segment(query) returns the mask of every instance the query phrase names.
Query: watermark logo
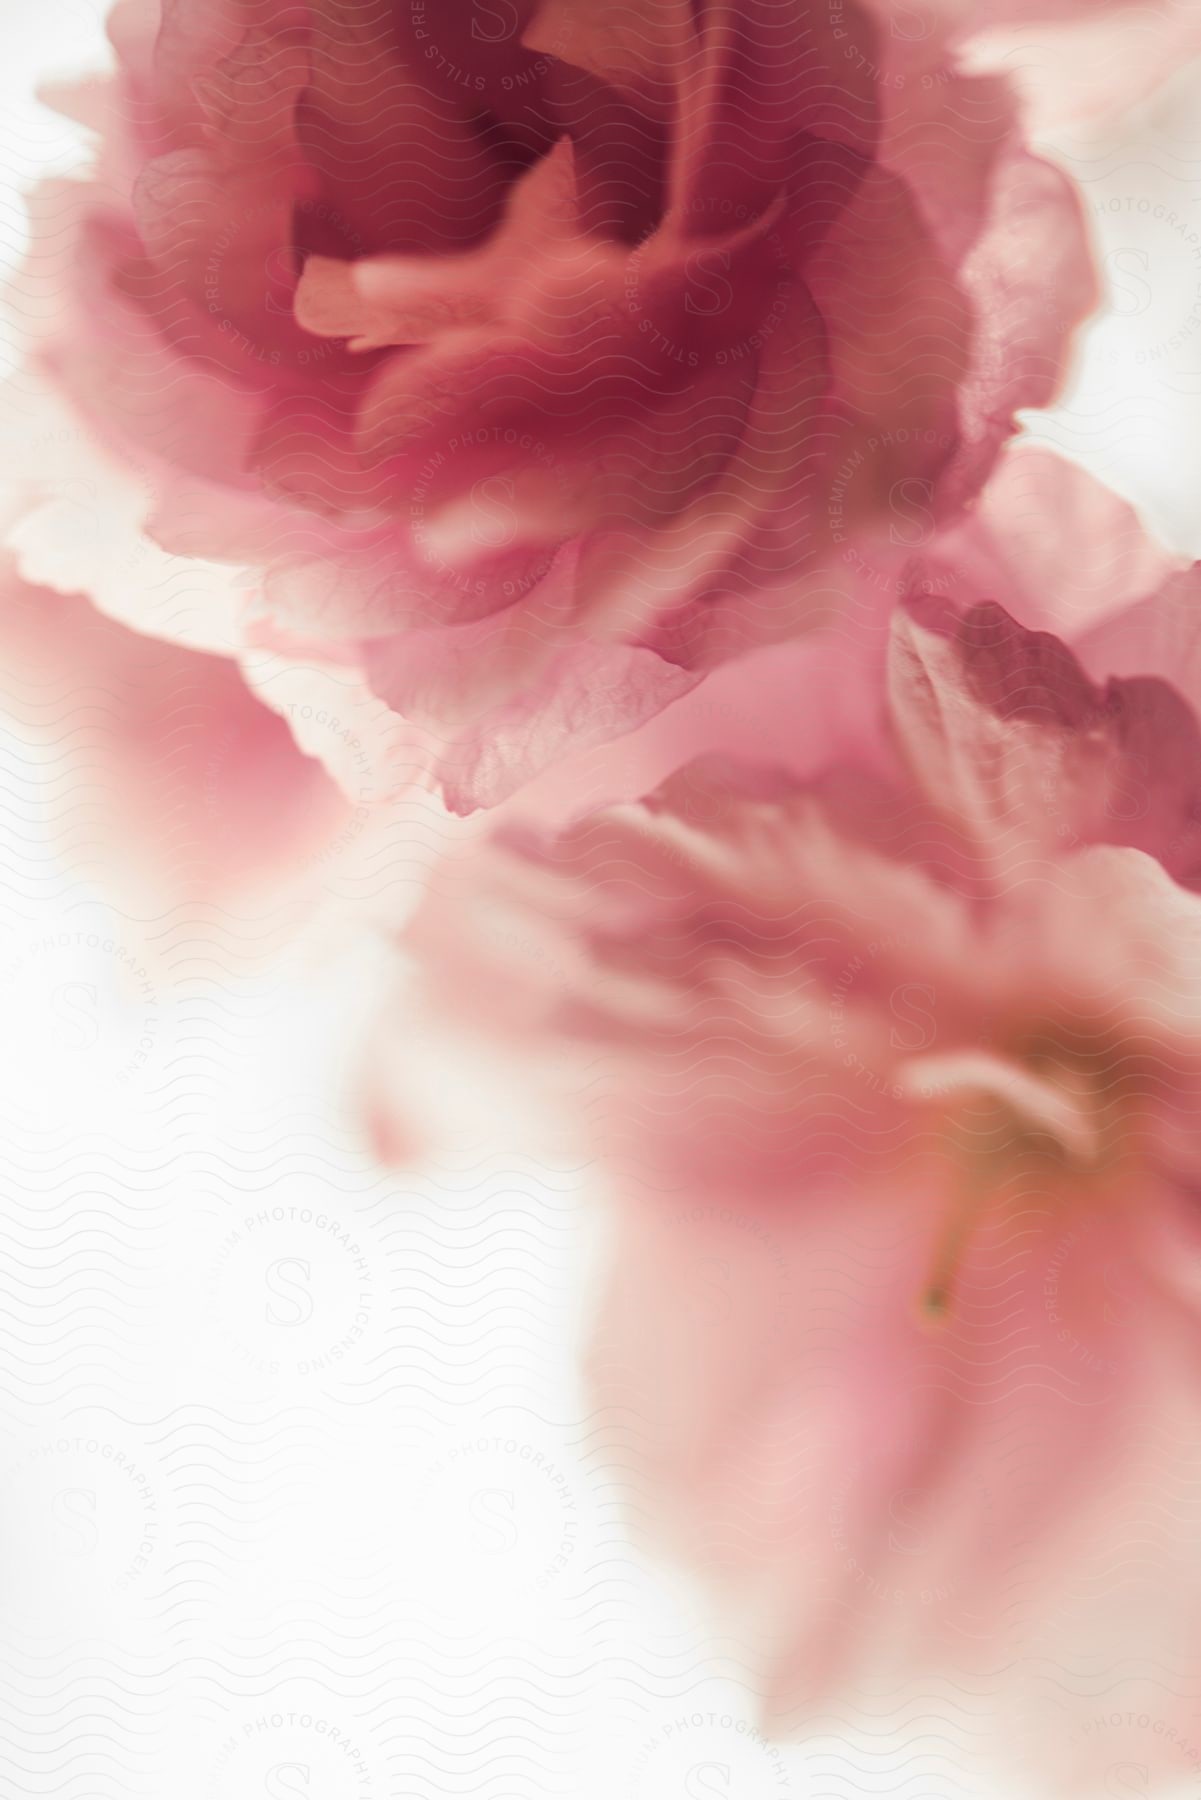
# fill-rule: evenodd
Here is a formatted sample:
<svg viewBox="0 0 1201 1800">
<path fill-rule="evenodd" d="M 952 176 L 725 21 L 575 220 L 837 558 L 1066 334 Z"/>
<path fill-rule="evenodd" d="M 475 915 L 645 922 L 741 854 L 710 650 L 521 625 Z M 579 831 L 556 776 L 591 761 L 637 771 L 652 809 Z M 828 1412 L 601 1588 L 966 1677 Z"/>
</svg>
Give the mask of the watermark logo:
<svg viewBox="0 0 1201 1800">
<path fill-rule="evenodd" d="M 576 1482 L 564 1453 L 516 1434 L 484 1432 L 447 1447 L 427 1469 L 422 1499 L 433 1529 L 445 1533 L 449 1524 L 459 1557 L 459 1576 L 469 1592 L 559 1591 L 583 1570 L 584 1522 Z"/>
<path fill-rule="evenodd" d="M 364 1224 L 339 1210 L 281 1201 L 246 1213 L 227 1228 L 208 1272 L 209 1303 L 223 1346 L 241 1369 L 275 1381 L 337 1382 L 355 1370 L 361 1362 L 381 1304 L 377 1289 L 375 1245 Z"/>
</svg>

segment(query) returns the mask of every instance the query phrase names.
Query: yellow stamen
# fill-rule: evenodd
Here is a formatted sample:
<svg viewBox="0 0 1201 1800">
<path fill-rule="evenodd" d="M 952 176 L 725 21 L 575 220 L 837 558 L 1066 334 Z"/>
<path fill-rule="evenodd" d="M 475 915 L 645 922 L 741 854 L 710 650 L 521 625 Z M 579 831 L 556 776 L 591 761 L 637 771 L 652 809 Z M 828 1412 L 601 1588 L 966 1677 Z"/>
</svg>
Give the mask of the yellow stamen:
<svg viewBox="0 0 1201 1800">
<path fill-rule="evenodd" d="M 978 1180 L 966 1180 L 957 1201 L 951 1207 L 941 1236 L 938 1242 L 932 1267 L 920 1299 L 922 1315 L 931 1323 L 943 1323 L 950 1314 L 955 1276 L 968 1241 L 979 1220 L 982 1184 Z"/>
<path fill-rule="evenodd" d="M 955 1280 L 967 1247 L 985 1209 L 1014 1167 L 1012 1159 L 1016 1154 L 1048 1156 L 1065 1165 L 1088 1166 L 1097 1156 L 1099 1125 L 1086 1088 L 1058 1074 L 1054 1080 L 989 1053 L 917 1058 L 906 1076 L 914 1096 L 943 1104 L 946 1136 L 944 1159 L 959 1170 L 961 1186 L 949 1207 L 919 1304 L 922 1317 L 931 1324 L 945 1322 L 952 1309 Z M 948 1106 L 948 1089 L 957 1096 Z"/>
</svg>

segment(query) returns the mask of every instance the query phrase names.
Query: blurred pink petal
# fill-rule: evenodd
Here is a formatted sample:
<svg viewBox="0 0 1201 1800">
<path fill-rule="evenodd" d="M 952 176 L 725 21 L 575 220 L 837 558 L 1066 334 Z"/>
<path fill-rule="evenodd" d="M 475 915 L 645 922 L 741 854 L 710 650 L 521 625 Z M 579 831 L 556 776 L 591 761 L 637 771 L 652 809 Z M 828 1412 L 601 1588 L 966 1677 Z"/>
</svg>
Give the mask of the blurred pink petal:
<svg viewBox="0 0 1201 1800">
<path fill-rule="evenodd" d="M 53 802 L 54 844 L 74 872 L 97 881 L 139 914 L 176 905 L 231 904 L 289 894 L 346 818 L 346 806 L 317 763 L 300 754 L 282 721 L 251 694 L 235 667 L 223 659 L 148 639 L 106 617 L 81 598 L 30 588 L 10 574 L 0 593 L 0 643 L 3 647 L 5 710 L 15 726 L 49 754 L 44 773 Z"/>
<path fill-rule="evenodd" d="M 1039 135 L 1069 126 L 1100 123 L 1144 100 L 1150 91 L 1201 53 L 1201 18 L 1192 0 L 1062 0 L 1049 6 L 1044 0 L 1009 0 L 984 12 L 966 0 L 948 0 L 965 20 L 966 34 L 975 37 L 971 58 L 1003 73 L 1019 89 L 1032 130 Z"/>
<path fill-rule="evenodd" d="M 1170 555 L 1148 535 L 1131 506 L 1074 463 L 1020 438 L 1003 452 L 975 507 L 936 536 L 928 531 L 897 547 L 897 556 L 917 559 L 923 579 L 937 592 L 953 588 L 959 595 L 998 601 L 1030 627 L 1046 628 L 1077 644 L 1109 616 L 1163 589 L 1170 575 L 1186 570 L 1184 560 Z M 1140 615 L 1140 636 L 1160 633 L 1169 610 L 1164 596 L 1153 611 Z"/>
<path fill-rule="evenodd" d="M 1110 678 L 1102 689 L 1093 685 L 1063 643 L 1049 634 L 1025 632 L 996 604 L 985 604 L 960 617 L 946 603 L 925 601 L 897 618 L 890 693 L 893 715 L 907 760 L 921 785 L 942 810 L 955 813 L 966 837 L 977 842 L 997 880 L 1016 884 L 1048 872 L 1047 860 L 1082 843 L 1130 844 L 1157 858 L 1173 877 L 1189 885 L 1201 880 L 1201 735 L 1194 710 L 1165 680 L 1155 677 Z M 1137 616 L 1156 609 L 1149 600 Z"/>
</svg>

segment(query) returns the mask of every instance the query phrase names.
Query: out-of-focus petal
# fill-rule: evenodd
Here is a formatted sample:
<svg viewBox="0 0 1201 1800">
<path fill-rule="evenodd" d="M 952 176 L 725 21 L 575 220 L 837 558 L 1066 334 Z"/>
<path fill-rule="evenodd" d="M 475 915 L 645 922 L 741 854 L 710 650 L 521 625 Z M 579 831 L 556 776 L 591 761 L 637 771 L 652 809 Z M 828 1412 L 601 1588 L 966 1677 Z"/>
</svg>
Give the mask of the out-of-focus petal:
<svg viewBox="0 0 1201 1800">
<path fill-rule="evenodd" d="M 83 599 L 25 586 L 10 574 L 0 595 L 0 639 L 4 644 L 6 714 L 42 748 L 62 855 L 74 871 L 92 877 L 140 912 L 183 904 L 199 905 L 302 890 L 311 858 L 337 831 L 347 808 L 316 762 L 300 754 L 286 725 L 252 695 L 235 667 L 227 660 L 151 640 L 104 616 Z"/>
<path fill-rule="evenodd" d="M 914 601 L 897 618 L 890 675 L 891 706 L 902 744 L 920 785 L 979 843 L 994 881 L 1006 888 L 1047 872 L 1047 861 L 1082 843 L 1127 844 L 1146 850 L 1183 882 L 1197 877 L 1197 820 L 1201 812 L 1201 730 L 1195 713 L 1175 690 L 1158 677 L 1113 678 L 1096 688 L 1063 642 L 1046 633 L 1024 631 L 996 604 L 985 604 L 962 616 L 940 601 Z"/>
</svg>

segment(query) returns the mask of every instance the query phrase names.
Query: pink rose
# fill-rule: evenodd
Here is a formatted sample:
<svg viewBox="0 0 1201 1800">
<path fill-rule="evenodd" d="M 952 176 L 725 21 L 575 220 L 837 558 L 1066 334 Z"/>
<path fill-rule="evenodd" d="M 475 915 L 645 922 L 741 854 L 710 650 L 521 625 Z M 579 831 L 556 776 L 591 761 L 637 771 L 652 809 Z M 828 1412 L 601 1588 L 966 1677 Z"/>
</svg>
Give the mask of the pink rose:
<svg viewBox="0 0 1201 1800">
<path fill-rule="evenodd" d="M 1037 466 L 1065 516 L 1108 522 L 1067 597 L 1080 655 L 1051 633 L 1025 630 L 995 601 L 941 596 L 934 561 L 917 566 L 890 633 L 887 716 L 832 761 L 818 734 L 784 766 L 693 762 L 646 799 L 586 815 L 555 834 L 510 832 L 467 869 L 451 864 L 405 939 L 442 1018 L 519 1048 L 543 1098 L 542 1141 L 575 1163 L 595 1158 L 614 1193 L 616 1242 L 590 1373 L 657 1532 L 718 1582 L 762 1654 L 775 1723 L 799 1727 L 833 1695 L 871 1719 L 904 1682 L 946 1682 L 984 1764 L 1003 1756 L 1020 1793 L 1090 1793 L 1140 1742 L 1136 1719 L 1150 1705 L 1169 1721 L 1140 1758 L 1163 1784 L 1187 1773 L 1189 1710 L 1177 1696 L 1193 1670 L 1201 1593 L 1191 1546 L 1198 1522 L 1201 1148 L 1201 666 L 1195 622 L 1201 571 L 1173 572 L 1134 537 L 1130 511 L 1037 452 L 1011 461 L 999 481 L 1011 500 Z M 1012 598 L 1032 573 L 1055 582 L 1073 555 L 1061 537 L 1062 568 L 1018 527 L 1002 580 Z M 1099 1692 L 1130 1724 L 1095 1725 Z M 955 541 L 980 553 L 986 517 Z M 767 706 L 767 751 L 787 732 Z M 379 1098 L 390 1118 L 405 1086 Z"/>
<path fill-rule="evenodd" d="M 50 189 L 28 279 L 45 319 L 43 361 L 116 455 L 137 461 L 149 490 L 145 528 L 169 551 L 251 568 L 239 652 L 275 704 L 299 682 L 404 722 L 381 750 L 396 783 L 424 770 L 459 810 L 495 802 L 561 752 L 630 730 L 735 652 L 791 636 L 857 603 L 856 561 L 877 539 L 909 542 L 976 492 L 1020 408 L 1054 395 L 1071 331 L 1094 297 L 1077 204 L 1065 179 L 1026 152 L 1013 95 L 999 78 L 961 74 L 950 57 L 962 20 L 932 12 L 917 51 L 903 17 L 864 0 L 674 0 L 658 6 L 527 0 L 431 5 L 424 0 L 171 0 L 152 44 L 153 8 L 128 0 L 113 18 L 123 80 L 95 183 Z M 80 220 L 63 303 L 63 225 Z"/>
</svg>

